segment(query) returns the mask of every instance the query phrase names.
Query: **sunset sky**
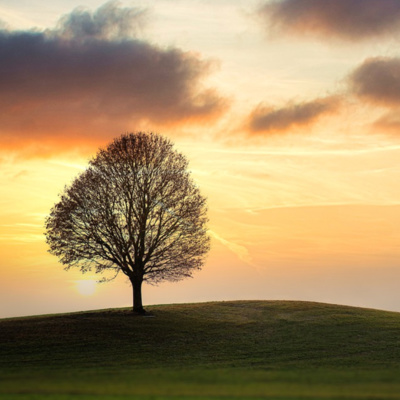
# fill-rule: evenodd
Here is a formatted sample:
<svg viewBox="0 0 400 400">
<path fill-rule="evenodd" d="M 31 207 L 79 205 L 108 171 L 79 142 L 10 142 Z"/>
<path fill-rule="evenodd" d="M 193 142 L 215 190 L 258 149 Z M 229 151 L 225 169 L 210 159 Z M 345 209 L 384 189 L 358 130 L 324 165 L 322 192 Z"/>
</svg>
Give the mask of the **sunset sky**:
<svg viewBox="0 0 400 400">
<path fill-rule="evenodd" d="M 0 317 L 131 306 L 131 287 L 122 275 L 111 283 L 96 285 L 97 275 L 65 270 L 48 251 L 44 236 L 44 220 L 62 190 L 84 167 L 97 150 L 122 133 L 141 130 L 158 132 L 170 138 L 189 159 L 191 174 L 208 200 L 212 248 L 204 268 L 190 280 L 143 287 L 143 303 L 154 304 L 243 299 L 309 300 L 400 311 L 400 0 L 148 0 L 114 2 L 67 0 L 0 0 L 0 203 Z"/>
</svg>

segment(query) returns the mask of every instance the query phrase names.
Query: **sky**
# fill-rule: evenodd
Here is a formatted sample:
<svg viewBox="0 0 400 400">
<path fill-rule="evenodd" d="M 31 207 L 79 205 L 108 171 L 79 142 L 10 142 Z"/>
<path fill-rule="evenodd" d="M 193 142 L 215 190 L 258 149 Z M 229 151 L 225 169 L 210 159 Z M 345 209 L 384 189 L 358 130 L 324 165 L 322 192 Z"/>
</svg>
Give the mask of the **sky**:
<svg viewBox="0 0 400 400">
<path fill-rule="evenodd" d="M 143 304 L 155 304 L 254 299 L 267 300 L 305 300 L 400 311 L 400 132 L 400 0 L 163 0 L 107 2 L 95 0 L 36 0 L 0 0 L 0 318 L 5 317 L 131 306 L 132 298 L 130 284 L 122 275 L 111 283 L 97 284 L 98 275 L 71 270 L 65 272 L 55 256 L 49 255 L 44 235 L 44 220 L 62 191 L 84 168 L 97 151 L 124 132 L 153 131 L 167 136 L 188 159 L 191 175 L 208 201 L 212 246 L 204 267 L 189 280 L 143 287 Z"/>
</svg>

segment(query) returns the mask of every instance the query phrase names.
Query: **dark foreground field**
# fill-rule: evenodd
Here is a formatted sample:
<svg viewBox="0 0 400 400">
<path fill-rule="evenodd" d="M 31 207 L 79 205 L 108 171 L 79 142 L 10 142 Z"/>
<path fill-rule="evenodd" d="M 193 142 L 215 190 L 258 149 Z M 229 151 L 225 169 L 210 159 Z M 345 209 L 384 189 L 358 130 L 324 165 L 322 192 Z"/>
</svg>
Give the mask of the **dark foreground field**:
<svg viewBox="0 0 400 400">
<path fill-rule="evenodd" d="M 118 309 L 79 313 L 0 320 L 0 399 L 14 400 L 71 399 L 83 400 L 140 399 L 152 400 L 169 399 L 253 399 L 400 399 L 400 314 L 371 310 L 315 303 L 272 301 L 241 301 L 182 305 L 155 306 L 147 308 L 154 314 L 153 318 L 133 316 L 128 309 Z"/>
</svg>

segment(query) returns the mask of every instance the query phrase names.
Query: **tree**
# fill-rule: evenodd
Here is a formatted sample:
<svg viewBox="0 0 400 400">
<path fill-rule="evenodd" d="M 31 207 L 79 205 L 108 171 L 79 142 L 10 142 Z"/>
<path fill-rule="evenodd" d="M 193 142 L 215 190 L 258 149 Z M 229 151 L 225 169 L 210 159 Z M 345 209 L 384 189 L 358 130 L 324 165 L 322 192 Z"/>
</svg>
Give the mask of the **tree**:
<svg viewBox="0 0 400 400">
<path fill-rule="evenodd" d="M 88 168 L 75 179 L 70 186 L 65 187 L 60 200 L 51 210 L 46 220 L 46 240 L 50 247 L 49 252 L 57 256 L 66 270 L 76 266 L 84 273 L 92 270 L 98 273 L 113 271 L 115 277 L 120 271 L 130 279 L 133 291 L 133 311 L 140 314 L 145 313 L 142 302 L 142 281 L 156 284 L 163 280 L 175 281 L 191 276 L 193 271 L 202 267 L 205 256 L 209 249 L 209 237 L 206 230 L 207 216 L 206 200 L 201 194 L 191 178 L 186 157 L 175 150 L 170 140 L 157 134 L 139 132 L 121 135 L 104 149 L 100 149 L 97 154 L 89 163 Z"/>
</svg>

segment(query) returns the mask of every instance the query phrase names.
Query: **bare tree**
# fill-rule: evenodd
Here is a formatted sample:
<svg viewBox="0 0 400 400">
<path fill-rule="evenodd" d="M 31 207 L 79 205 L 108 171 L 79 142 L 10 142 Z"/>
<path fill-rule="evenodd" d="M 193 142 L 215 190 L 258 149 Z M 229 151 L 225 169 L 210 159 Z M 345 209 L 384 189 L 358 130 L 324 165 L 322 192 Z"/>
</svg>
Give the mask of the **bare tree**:
<svg viewBox="0 0 400 400">
<path fill-rule="evenodd" d="M 152 133 L 124 134 L 116 139 L 106 149 L 101 149 L 89 163 L 89 167 L 64 189 L 60 200 L 52 209 L 46 220 L 46 238 L 50 248 L 49 252 L 57 256 L 66 269 L 77 266 L 83 272 L 94 270 L 97 274 L 105 271 L 122 272 L 130 279 L 133 290 L 133 310 L 137 313 L 145 313 L 142 303 L 142 282 L 158 283 L 163 280 L 175 281 L 191 276 L 193 271 L 202 267 L 205 256 L 209 249 L 209 237 L 206 231 L 207 215 L 206 200 L 200 193 L 187 170 L 188 160 L 173 148 L 173 144 L 165 137 Z"/>
</svg>

